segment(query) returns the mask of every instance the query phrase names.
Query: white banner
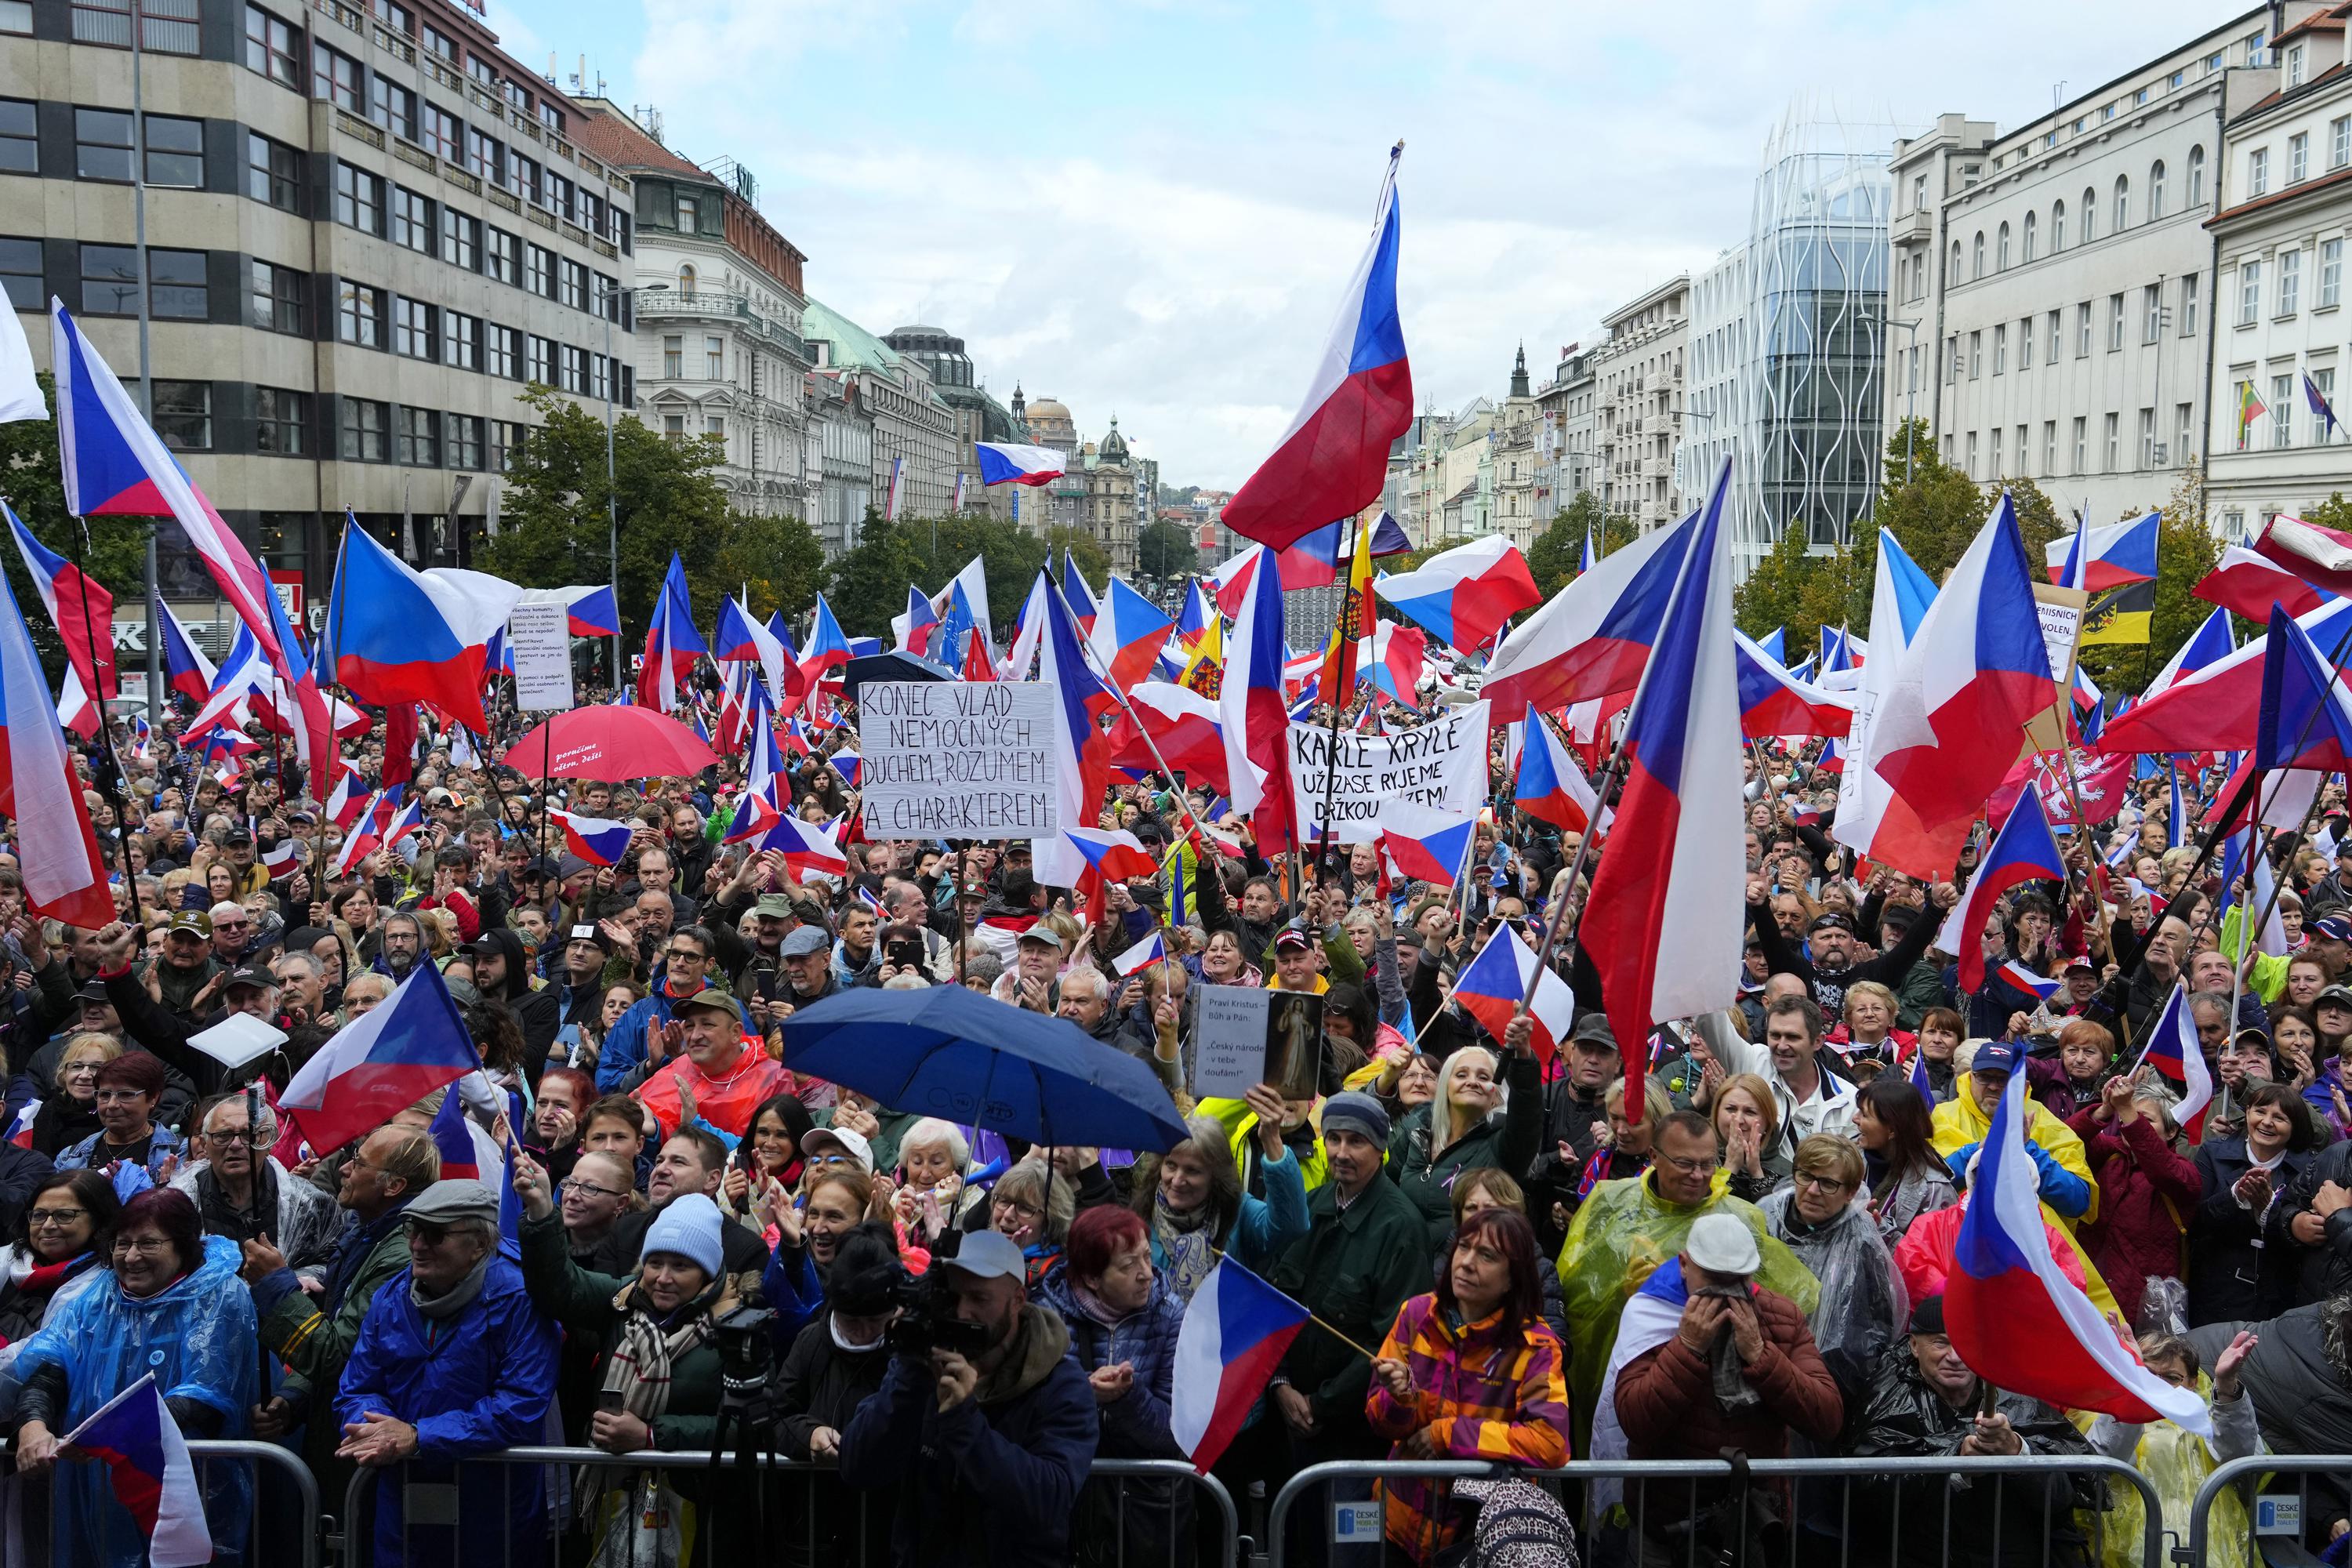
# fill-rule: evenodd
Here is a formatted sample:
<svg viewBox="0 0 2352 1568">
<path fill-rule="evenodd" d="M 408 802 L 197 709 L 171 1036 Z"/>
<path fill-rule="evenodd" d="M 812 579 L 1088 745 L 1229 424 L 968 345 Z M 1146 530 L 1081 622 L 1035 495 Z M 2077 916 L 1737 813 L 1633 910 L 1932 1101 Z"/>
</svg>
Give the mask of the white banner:
<svg viewBox="0 0 2352 1568">
<path fill-rule="evenodd" d="M 517 707 L 523 711 L 569 711 L 574 705 L 568 609 L 563 605 L 518 603 L 509 614 L 505 642 L 513 661 Z"/>
<path fill-rule="evenodd" d="M 1402 799 L 1459 814 L 1475 814 L 1488 797 L 1488 741 L 1490 705 L 1483 700 L 1447 713 L 1419 728 L 1379 737 L 1342 730 L 1334 737 L 1328 725 L 1289 725 L 1288 734 L 1296 818 L 1302 841 L 1314 839 L 1324 815 L 1328 790 L 1332 838 L 1341 844 L 1376 843 L 1378 816 L 1384 803 Z"/>
<path fill-rule="evenodd" d="M 859 808 L 866 837 L 874 840 L 918 837 L 981 840 L 1054 838 L 1060 831 L 1054 740 L 1057 690 L 1052 683 L 867 681 L 857 689 L 858 725 L 863 763 Z"/>
</svg>

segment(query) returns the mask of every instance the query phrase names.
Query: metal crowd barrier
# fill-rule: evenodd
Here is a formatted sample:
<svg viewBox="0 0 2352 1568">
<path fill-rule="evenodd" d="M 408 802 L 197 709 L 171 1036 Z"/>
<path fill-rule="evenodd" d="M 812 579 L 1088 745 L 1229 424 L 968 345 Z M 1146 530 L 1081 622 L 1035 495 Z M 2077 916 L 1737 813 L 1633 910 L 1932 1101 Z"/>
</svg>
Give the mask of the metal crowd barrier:
<svg viewBox="0 0 2352 1568">
<path fill-rule="evenodd" d="M 1704 1486 L 1789 1487 L 1786 1552 L 1703 1552 L 1696 1531 L 1684 1531 L 1681 1545 L 1662 1542 L 1648 1550 L 1628 1531 L 1625 1561 L 1702 1568 L 1815 1568 L 1819 1565 L 1938 1564 L 1986 1562 L 2056 1567 L 2061 1562 L 2105 1561 L 2105 1510 L 2057 1503 L 2045 1487 L 2023 1542 L 2005 1535 L 2004 1489 L 2013 1481 L 2046 1482 L 2054 1476 L 2086 1477 L 2136 1490 L 2144 1509 L 2138 1562 L 2146 1568 L 2165 1564 L 2161 1506 L 2149 1482 L 2131 1464 L 2102 1456 L 2021 1456 L 1652 1461 L 1576 1461 L 1550 1470 L 1463 1461 L 1332 1462 L 1308 1467 L 1286 1480 L 1271 1503 L 1266 1531 L 1272 1568 L 1304 1561 L 1346 1562 L 1350 1542 L 1364 1544 L 1364 1561 L 1378 1562 L 1379 1509 L 1339 1510 L 1336 1496 L 1330 1513 L 1315 1521 L 1318 1540 L 1304 1553 L 1293 1537 L 1292 1515 L 1307 1493 L 1339 1484 L 1368 1494 L 1370 1483 L 1383 1479 L 1530 1479 L 1568 1502 L 1570 1487 L 1599 1480 L 1622 1481 L 1644 1513 L 1680 1524 L 1693 1519 Z M 1857 1539 L 1853 1482 L 1894 1478 L 1947 1482 L 1925 1547 L 1911 1543 L 1904 1531 L 1902 1488 L 1894 1491 L 1884 1537 Z M 2070 1559 L 2053 1554 L 2062 1525 L 2087 1514 L 2095 1531 L 2083 1553 Z M 1985 1517 L 1984 1478 L 1991 1481 L 1990 1541 L 1954 1544 L 1956 1518 L 1966 1529 Z M 1593 1563 L 1596 1531 L 1573 1506 L 1581 1562 Z M 1807 1483 L 1838 1482 L 1829 1506 Z M 1649 1489 L 1667 1487 L 1668 1496 L 1650 1505 Z"/>
<path fill-rule="evenodd" d="M 2208 1477 L 2192 1503 L 2186 1544 L 2177 1561 L 2192 1564 L 2231 1563 L 2289 1568 L 2321 1563 L 2334 1519 L 2352 1517 L 2352 1455 L 2256 1455 L 2222 1464 Z M 2242 1540 L 2233 1531 L 2217 1528 L 2211 1513 L 2224 1494 L 2234 1490 L 2243 1506 L 2245 1532 Z M 2314 1510 L 2312 1477 L 2336 1476 L 2337 1484 L 2325 1489 L 2326 1508 Z M 2292 1492 L 2273 1489 L 2270 1479 L 2297 1476 Z"/>
<path fill-rule="evenodd" d="M 836 1467 L 761 1455 L 755 1463 L 782 1492 L 767 1497 L 766 1528 L 753 1560 L 821 1568 L 877 1568 L 889 1562 L 894 1491 L 858 1492 L 840 1486 Z M 517 1466 L 542 1467 L 542 1521 L 528 1533 L 543 1538 L 545 1552 L 536 1562 L 516 1555 L 510 1490 L 499 1486 L 499 1568 L 558 1568 L 584 1562 L 595 1531 L 572 1508 L 576 1468 L 681 1473 L 681 1479 L 740 1473 L 732 1454 L 715 1461 L 708 1451 L 610 1453 L 597 1448 L 518 1447 L 471 1457 L 459 1464 L 483 1470 Z M 1187 1568 L 1197 1562 L 1193 1530 L 1179 1531 L 1160 1552 L 1136 1556 L 1126 1552 L 1125 1512 L 1134 1482 L 1191 1486 L 1196 1509 L 1212 1511 L 1219 1568 L 1241 1568 L 1244 1544 L 1235 1502 L 1221 1482 L 1180 1460 L 1097 1459 L 1089 1468 L 1089 1481 L 1114 1481 L 1113 1519 L 1119 1528 L 1116 1552 L 1088 1556 L 1117 1568 Z M 457 1526 L 464 1542 L 457 1559 L 432 1558 L 431 1568 L 483 1561 L 470 1544 L 493 1521 L 458 1505 L 457 1482 L 406 1483 L 396 1468 L 360 1470 L 345 1497 L 342 1568 L 383 1568 L 375 1551 L 373 1499 L 381 1480 L 403 1488 L 404 1508 L 398 1560 L 403 1565 L 426 1563 L 410 1549 L 409 1525 L 420 1517 L 427 1527 Z M 698 1535 L 686 1562 L 709 1562 L 712 1510 L 698 1506 Z M 740 1484 L 729 1496 L 730 1529 L 739 1529 L 747 1500 Z M 854 1543 L 839 1527 L 853 1524 Z"/>
<path fill-rule="evenodd" d="M 265 1503 L 259 1483 L 264 1473 L 280 1473 L 290 1480 L 299 1508 L 293 1526 L 299 1532 L 299 1568 L 320 1568 L 327 1521 L 321 1518 L 318 1482 L 299 1453 L 271 1443 L 254 1440 L 188 1439 L 186 1445 L 201 1485 L 210 1466 L 218 1463 L 253 1464 L 256 1487 L 244 1529 L 246 1542 L 245 1560 L 250 1563 L 278 1562 L 284 1531 L 274 1533 L 267 1549 L 258 1542 L 266 1521 L 272 1519 L 276 1499 Z M 57 1561 L 55 1543 L 60 1531 L 80 1530 L 79 1521 L 61 1519 L 51 1508 L 47 1513 L 51 1535 L 46 1559 L 35 1558 L 35 1563 Z M 64 1458 L 50 1473 L 72 1465 L 90 1466 L 97 1461 Z M 7 1479 L 16 1485 L 45 1485 L 45 1481 L 28 1481 L 11 1473 Z M 13 1455 L 13 1442 L 0 1448 Z"/>
</svg>

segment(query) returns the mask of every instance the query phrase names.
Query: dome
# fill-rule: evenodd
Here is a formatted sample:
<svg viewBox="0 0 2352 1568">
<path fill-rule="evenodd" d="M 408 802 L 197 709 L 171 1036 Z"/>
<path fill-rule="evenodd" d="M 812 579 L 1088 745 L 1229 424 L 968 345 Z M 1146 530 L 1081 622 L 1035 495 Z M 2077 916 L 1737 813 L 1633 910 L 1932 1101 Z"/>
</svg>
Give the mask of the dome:
<svg viewBox="0 0 2352 1568">
<path fill-rule="evenodd" d="M 1100 445 L 1099 453 L 1104 461 L 1125 462 L 1128 458 L 1128 445 L 1118 432 L 1117 419 L 1114 415 L 1109 430 Z"/>
<path fill-rule="evenodd" d="M 1033 424 L 1039 421 L 1069 421 L 1073 417 L 1066 405 L 1052 398 L 1041 398 L 1026 405 L 1026 416 Z"/>
</svg>

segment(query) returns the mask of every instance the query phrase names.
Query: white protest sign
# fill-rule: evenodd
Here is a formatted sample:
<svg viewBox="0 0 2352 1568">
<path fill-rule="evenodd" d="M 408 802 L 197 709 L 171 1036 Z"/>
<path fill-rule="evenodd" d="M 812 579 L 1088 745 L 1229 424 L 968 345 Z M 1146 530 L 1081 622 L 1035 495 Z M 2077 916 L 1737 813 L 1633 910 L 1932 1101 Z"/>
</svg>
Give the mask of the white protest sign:
<svg viewBox="0 0 2352 1568">
<path fill-rule="evenodd" d="M 1055 747 L 1056 687 L 1050 682 L 866 682 L 857 689 L 858 725 L 862 754 L 860 815 L 868 839 L 926 837 L 976 840 L 1051 839 L 1060 832 Z"/>
<path fill-rule="evenodd" d="M 1288 731 L 1296 817 L 1302 838 L 1312 838 L 1325 814 L 1327 790 L 1332 839 L 1344 845 L 1377 842 L 1377 819 L 1385 802 L 1402 799 L 1459 814 L 1475 814 L 1487 798 L 1490 704 L 1482 699 L 1414 729 L 1381 737 L 1294 723 Z"/>
<path fill-rule="evenodd" d="M 567 606 L 558 604 L 518 603 L 510 613 L 505 642 L 513 660 L 517 706 L 521 710 L 570 710 L 574 705 Z"/>
<path fill-rule="evenodd" d="M 188 1043 L 233 1071 L 281 1045 L 289 1037 L 268 1022 L 244 1013 L 231 1013 L 219 1024 L 189 1037 Z"/>
<path fill-rule="evenodd" d="M 1266 1037 L 1272 994 L 1260 987 L 1205 984 L 1197 987 L 1193 1090 L 1197 1099 L 1240 1099 L 1264 1079 L 1266 1058 Z"/>
</svg>

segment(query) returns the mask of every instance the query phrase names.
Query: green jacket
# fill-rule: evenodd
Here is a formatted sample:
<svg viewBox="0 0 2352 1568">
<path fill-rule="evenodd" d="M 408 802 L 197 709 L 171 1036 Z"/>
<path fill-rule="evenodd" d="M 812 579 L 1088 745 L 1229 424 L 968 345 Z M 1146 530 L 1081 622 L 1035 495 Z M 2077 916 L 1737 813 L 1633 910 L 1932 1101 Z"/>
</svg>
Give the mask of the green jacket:
<svg viewBox="0 0 2352 1568">
<path fill-rule="evenodd" d="M 527 1289 L 536 1306 L 572 1335 L 590 1336 L 598 1353 L 613 1342 L 627 1314 L 635 1309 L 619 1303 L 635 1296 L 635 1279 L 585 1270 L 572 1258 L 559 1212 L 541 1219 L 524 1218 L 520 1233 L 521 1267 Z M 720 1357 L 715 1344 L 706 1338 L 673 1359 L 667 1410 L 652 1424 L 654 1448 L 669 1451 L 707 1450 L 713 1438 L 721 1390 Z M 687 1310 L 699 1312 L 709 1308 L 708 1299 Z"/>
<path fill-rule="evenodd" d="M 1430 1149 L 1433 1103 L 1415 1107 L 1395 1124 L 1384 1171 L 1412 1203 L 1429 1226 L 1432 1244 L 1443 1244 L 1454 1229 L 1452 1205 L 1454 1183 L 1465 1170 L 1496 1167 L 1523 1182 L 1536 1155 L 1545 1118 L 1540 1066 L 1531 1054 L 1507 1052 L 1502 1069 L 1508 1094 L 1504 1115 L 1491 1116 L 1440 1150 Z"/>
<path fill-rule="evenodd" d="M 1405 1300 L 1432 1288 L 1428 1227 L 1414 1203 L 1391 1181 L 1376 1178 L 1342 1211 L 1336 1182 L 1328 1182 L 1308 1194 L 1309 1233 L 1289 1247 L 1276 1268 L 1273 1282 L 1329 1326 L 1309 1323 L 1294 1341 L 1281 1365 L 1281 1375 L 1310 1398 L 1318 1427 L 1346 1431 L 1362 1428 L 1370 1375 L 1370 1360 L 1338 1336 L 1374 1348 L 1383 1342 Z"/>
<path fill-rule="evenodd" d="M 320 1481 L 321 1497 L 341 1497 L 353 1472 L 348 1463 L 334 1457 L 343 1436 L 331 1411 L 342 1372 L 373 1299 L 392 1279 L 410 1268 L 406 1227 L 396 1212 L 380 1222 L 384 1227 L 362 1259 L 331 1313 L 320 1311 L 313 1297 L 299 1289 L 288 1291 L 258 1321 L 258 1338 L 263 1347 L 285 1363 L 287 1369 L 278 1392 L 305 1421 L 304 1457 Z"/>
<path fill-rule="evenodd" d="M 1925 1012 L 1932 1008 L 1949 1007 L 1952 1004 L 1951 994 L 1944 986 L 1940 966 L 1924 958 L 1913 964 L 1895 989 L 1897 1027 L 1915 1032 Z"/>
</svg>

